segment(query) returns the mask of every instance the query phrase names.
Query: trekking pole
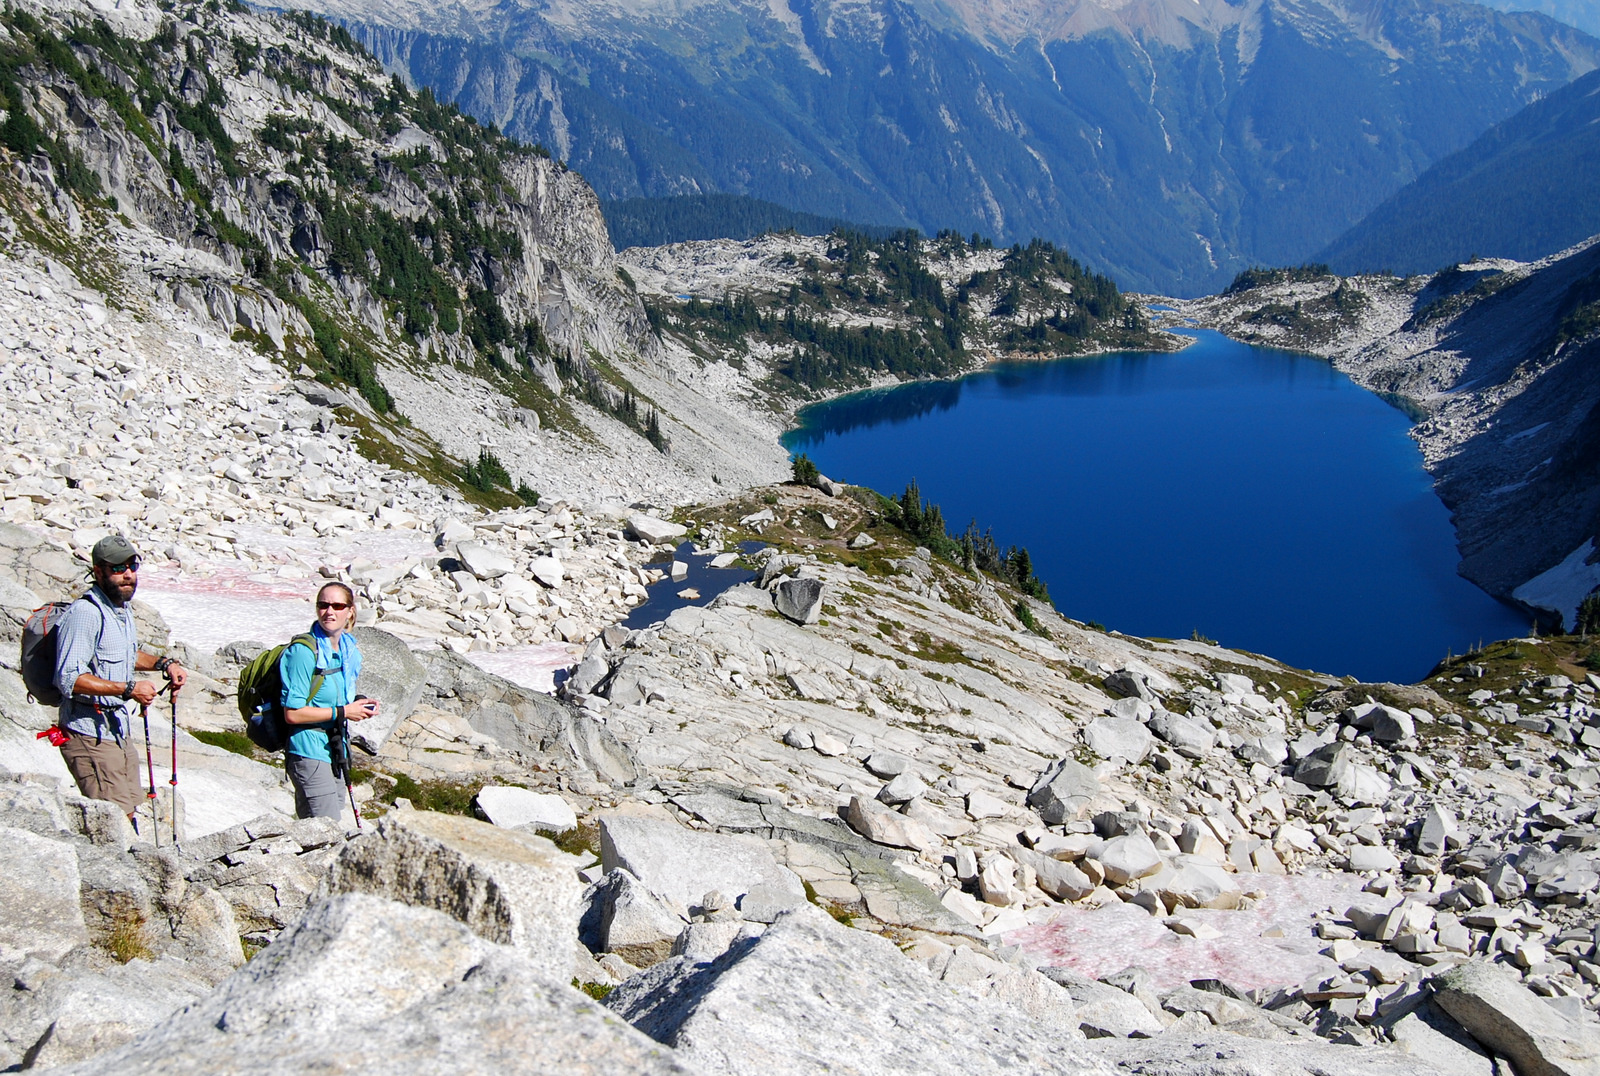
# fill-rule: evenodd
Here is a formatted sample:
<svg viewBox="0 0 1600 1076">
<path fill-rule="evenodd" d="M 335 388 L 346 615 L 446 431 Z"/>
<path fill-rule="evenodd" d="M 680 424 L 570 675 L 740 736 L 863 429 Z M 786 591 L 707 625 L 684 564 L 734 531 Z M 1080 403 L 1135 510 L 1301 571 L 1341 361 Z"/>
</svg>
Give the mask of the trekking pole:
<svg viewBox="0 0 1600 1076">
<path fill-rule="evenodd" d="M 348 719 L 340 719 L 337 724 L 340 735 L 340 744 L 339 751 L 347 793 L 358 831 L 363 829 L 360 813 L 353 796 L 353 785 L 351 771 L 351 753 Z"/>
<path fill-rule="evenodd" d="M 176 812 L 178 775 L 177 770 L 177 723 L 176 702 L 178 691 L 176 684 L 170 684 L 171 723 L 171 775 L 170 779 L 171 797 L 169 808 L 171 812 L 170 827 L 174 847 L 181 855 L 181 848 L 176 829 Z"/>
<path fill-rule="evenodd" d="M 148 713 L 148 704 L 141 703 L 140 709 L 144 728 L 144 737 L 146 749 L 148 786 L 147 801 L 151 807 L 151 816 L 155 845 L 159 848 L 158 805 L 156 801 L 157 794 L 153 774 L 153 760 Z"/>
</svg>

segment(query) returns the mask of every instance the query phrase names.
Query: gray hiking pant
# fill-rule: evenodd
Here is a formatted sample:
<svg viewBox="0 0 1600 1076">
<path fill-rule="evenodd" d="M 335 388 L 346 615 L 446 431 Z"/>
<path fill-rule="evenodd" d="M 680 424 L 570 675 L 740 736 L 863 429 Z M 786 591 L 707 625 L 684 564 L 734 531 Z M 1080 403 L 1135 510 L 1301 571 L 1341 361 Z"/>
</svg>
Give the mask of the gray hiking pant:
<svg viewBox="0 0 1600 1076">
<path fill-rule="evenodd" d="M 296 813 L 299 818 L 317 817 L 341 818 L 344 804 L 345 789 L 329 762 L 285 754 L 285 766 L 295 791 Z"/>
</svg>

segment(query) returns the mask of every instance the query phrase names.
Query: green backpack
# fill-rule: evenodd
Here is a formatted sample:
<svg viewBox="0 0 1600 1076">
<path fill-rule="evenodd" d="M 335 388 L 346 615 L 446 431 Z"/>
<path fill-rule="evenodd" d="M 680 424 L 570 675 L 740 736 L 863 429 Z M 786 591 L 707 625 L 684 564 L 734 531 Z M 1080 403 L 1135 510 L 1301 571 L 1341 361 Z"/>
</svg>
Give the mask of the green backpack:
<svg viewBox="0 0 1600 1076">
<path fill-rule="evenodd" d="M 237 697 L 239 710 L 245 721 L 248 738 L 258 747 L 269 752 L 279 752 L 286 748 L 291 731 L 284 716 L 280 662 L 284 652 L 289 646 L 300 645 L 310 649 L 315 660 L 317 649 L 313 636 L 307 633 L 293 637 L 288 643 L 266 649 L 245 666 L 239 675 Z M 315 668 L 307 698 L 314 698 L 320 689 L 329 669 Z"/>
</svg>

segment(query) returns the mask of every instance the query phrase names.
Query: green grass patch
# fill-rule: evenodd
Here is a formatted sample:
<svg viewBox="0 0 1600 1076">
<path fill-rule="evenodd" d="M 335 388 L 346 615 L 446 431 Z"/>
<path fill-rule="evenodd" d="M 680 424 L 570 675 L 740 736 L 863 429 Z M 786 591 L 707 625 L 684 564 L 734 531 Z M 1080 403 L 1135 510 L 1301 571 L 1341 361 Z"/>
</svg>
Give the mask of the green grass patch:
<svg viewBox="0 0 1600 1076">
<path fill-rule="evenodd" d="M 1522 639 L 1505 640 L 1487 644 L 1464 655 L 1448 657 L 1431 672 L 1424 683 L 1467 713 L 1472 709 L 1466 698 L 1476 690 L 1485 689 L 1501 693 L 1516 691 L 1526 680 L 1552 675 L 1564 675 L 1578 683 L 1583 682 L 1586 674 L 1600 665 L 1600 648 L 1589 638 L 1581 636 L 1547 636 L 1536 640 Z M 1484 671 L 1481 677 L 1471 675 L 1470 665 Z"/>
<path fill-rule="evenodd" d="M 1051 638 L 1050 632 L 1039 623 L 1032 610 L 1025 602 L 1019 601 L 1013 606 L 1013 611 L 1017 618 L 1029 632 L 1046 639 Z"/>
<path fill-rule="evenodd" d="M 490 509 L 518 507 L 524 502 L 516 493 L 503 488 L 479 489 L 464 479 L 462 466 L 434 447 L 424 434 L 414 430 L 406 430 L 406 439 L 416 443 L 412 451 L 408 451 L 395 438 L 380 430 L 363 414 L 350 408 L 340 408 L 336 414 L 340 422 L 354 427 L 357 431 L 355 440 L 358 451 L 366 458 L 404 472 L 418 475 L 435 484 L 456 489 L 468 501 Z"/>
<path fill-rule="evenodd" d="M 408 800 L 416 809 L 474 817 L 473 800 L 486 783 L 482 780 L 455 782 L 440 780 L 418 781 L 405 774 L 395 774 L 392 786 L 377 795 L 377 799 L 391 806 L 400 798 Z M 359 776 L 359 772 L 351 774 L 353 778 Z"/>
<path fill-rule="evenodd" d="M 927 632 L 919 631 L 913 634 L 912 639 L 915 648 L 913 652 L 915 656 L 924 660 L 944 664 L 957 664 L 974 665 L 973 661 L 964 654 L 959 646 L 949 640 L 935 639 Z"/>
<path fill-rule="evenodd" d="M 204 743 L 253 759 L 256 752 L 255 746 L 245 733 L 230 731 L 219 731 L 195 729 L 189 730 L 194 737 Z"/>
<path fill-rule="evenodd" d="M 811 883 L 802 879 L 803 888 L 807 901 L 817 906 L 838 922 L 847 927 L 853 926 L 855 916 L 831 901 L 822 900 L 816 892 Z"/>
<path fill-rule="evenodd" d="M 100 940 L 100 946 L 120 963 L 126 964 L 135 959 L 150 960 L 152 955 L 145 938 L 145 919 L 143 915 L 132 909 L 119 909 L 106 933 Z"/>
<path fill-rule="evenodd" d="M 599 828 L 597 823 L 583 822 L 576 828 L 559 833 L 546 830 L 539 831 L 539 835 L 552 841 L 561 851 L 574 855 L 599 855 Z"/>
</svg>

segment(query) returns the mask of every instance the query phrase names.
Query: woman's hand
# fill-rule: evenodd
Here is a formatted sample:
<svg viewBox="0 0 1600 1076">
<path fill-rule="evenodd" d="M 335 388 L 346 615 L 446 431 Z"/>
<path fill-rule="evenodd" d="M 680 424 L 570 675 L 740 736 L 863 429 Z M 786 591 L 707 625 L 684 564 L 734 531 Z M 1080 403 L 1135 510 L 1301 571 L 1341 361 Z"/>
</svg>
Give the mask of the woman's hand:
<svg viewBox="0 0 1600 1076">
<path fill-rule="evenodd" d="M 377 716 L 380 708 L 379 700 L 371 698 L 361 698 L 345 706 L 345 716 L 348 721 L 360 721 Z"/>
</svg>

